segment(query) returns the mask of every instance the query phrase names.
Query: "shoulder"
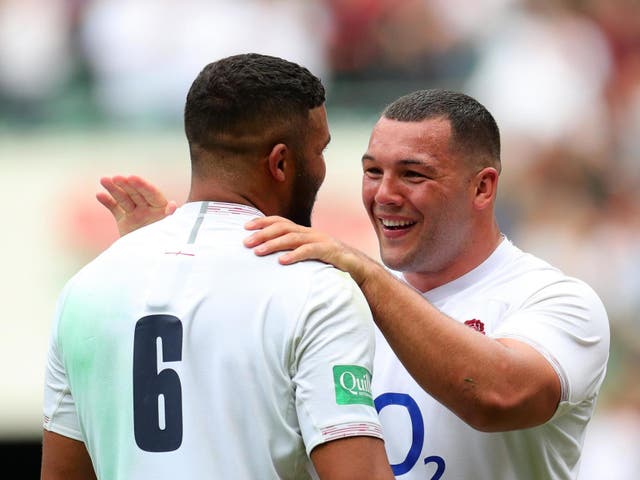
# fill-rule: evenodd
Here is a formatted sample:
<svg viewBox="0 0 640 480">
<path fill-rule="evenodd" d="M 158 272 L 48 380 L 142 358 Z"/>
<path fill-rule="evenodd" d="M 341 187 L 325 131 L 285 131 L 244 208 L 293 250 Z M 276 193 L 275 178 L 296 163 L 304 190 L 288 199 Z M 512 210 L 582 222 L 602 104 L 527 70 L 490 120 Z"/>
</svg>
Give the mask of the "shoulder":
<svg viewBox="0 0 640 480">
<path fill-rule="evenodd" d="M 583 319 L 582 324 L 601 331 L 608 330 L 608 316 L 604 305 L 599 295 L 588 283 L 565 272 L 533 254 L 516 249 L 508 270 L 512 276 L 510 290 L 515 291 L 520 290 L 523 294 L 523 301 L 526 306 L 547 311 L 554 311 L 559 318 Z"/>
</svg>

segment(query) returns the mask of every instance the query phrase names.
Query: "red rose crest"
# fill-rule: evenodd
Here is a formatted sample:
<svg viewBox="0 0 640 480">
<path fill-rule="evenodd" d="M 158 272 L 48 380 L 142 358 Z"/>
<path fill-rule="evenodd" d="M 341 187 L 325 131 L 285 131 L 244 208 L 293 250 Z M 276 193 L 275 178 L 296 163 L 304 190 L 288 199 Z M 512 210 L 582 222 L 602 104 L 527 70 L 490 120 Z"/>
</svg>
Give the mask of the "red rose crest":
<svg viewBox="0 0 640 480">
<path fill-rule="evenodd" d="M 481 321 L 477 319 L 472 319 L 464 322 L 464 324 L 470 327 L 483 334 L 484 336 L 485 332 L 484 327 L 484 323 Z"/>
</svg>

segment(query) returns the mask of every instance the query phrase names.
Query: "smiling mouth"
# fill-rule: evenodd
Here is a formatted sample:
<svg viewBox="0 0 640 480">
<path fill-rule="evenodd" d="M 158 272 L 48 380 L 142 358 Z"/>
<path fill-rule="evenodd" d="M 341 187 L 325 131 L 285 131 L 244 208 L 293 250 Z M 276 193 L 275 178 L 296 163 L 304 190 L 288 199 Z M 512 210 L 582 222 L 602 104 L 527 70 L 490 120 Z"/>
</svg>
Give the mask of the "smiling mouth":
<svg viewBox="0 0 640 480">
<path fill-rule="evenodd" d="M 400 230 L 408 228 L 416 224 L 416 222 L 403 220 L 391 220 L 379 218 L 379 222 L 380 222 L 384 229 L 391 230 Z"/>
</svg>

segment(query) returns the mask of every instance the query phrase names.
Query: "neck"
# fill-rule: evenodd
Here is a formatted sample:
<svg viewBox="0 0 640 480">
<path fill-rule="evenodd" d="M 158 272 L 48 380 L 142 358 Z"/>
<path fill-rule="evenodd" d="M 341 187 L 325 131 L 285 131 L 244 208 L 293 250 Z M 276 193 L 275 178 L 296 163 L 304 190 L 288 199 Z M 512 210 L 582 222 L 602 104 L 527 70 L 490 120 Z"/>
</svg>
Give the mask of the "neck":
<svg viewBox="0 0 640 480">
<path fill-rule="evenodd" d="M 212 195 L 214 194 L 204 195 L 195 193 L 191 191 L 187 199 L 187 202 L 201 202 L 205 201 L 216 202 L 233 203 L 250 206 L 257 208 L 257 205 L 248 198 L 238 194 L 222 194 Z"/>
<path fill-rule="evenodd" d="M 434 271 L 403 272 L 404 279 L 412 286 L 423 293 L 448 283 L 459 278 L 477 267 L 490 257 L 505 237 L 499 230 L 496 223 L 486 236 L 480 235 L 474 236 L 474 238 L 481 238 L 480 243 L 472 239 L 462 247 L 462 253 L 457 255 L 449 264 L 442 268 Z"/>
<path fill-rule="evenodd" d="M 227 185 L 222 182 L 204 181 L 196 181 L 192 180 L 187 202 L 192 202 L 207 201 L 233 203 L 250 206 L 260 211 L 266 216 L 273 215 L 281 215 L 282 213 L 279 207 L 278 199 L 276 195 L 265 195 L 264 192 L 272 191 L 272 189 L 262 186 L 258 186 L 251 188 L 245 185 L 246 188 L 242 189 L 238 188 L 238 185 Z"/>
</svg>

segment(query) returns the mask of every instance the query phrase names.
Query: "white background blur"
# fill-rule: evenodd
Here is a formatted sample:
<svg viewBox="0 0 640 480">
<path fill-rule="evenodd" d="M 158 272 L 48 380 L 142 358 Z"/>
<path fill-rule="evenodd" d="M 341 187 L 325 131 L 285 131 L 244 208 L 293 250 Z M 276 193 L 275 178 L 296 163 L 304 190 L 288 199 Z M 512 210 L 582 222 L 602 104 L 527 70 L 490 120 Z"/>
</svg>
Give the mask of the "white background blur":
<svg viewBox="0 0 640 480">
<path fill-rule="evenodd" d="M 419 88 L 444 87 L 473 95 L 494 114 L 503 134 L 503 166 L 498 209 L 501 228 L 516 244 L 591 284 L 602 297 L 611 319 L 612 345 L 608 377 L 588 436 L 581 479 L 636 480 L 640 471 L 640 374 L 640 105 L 640 2 L 629 0 L 0 0 L 0 204 L 3 208 L 0 343 L 0 455 L 14 442 L 39 442 L 41 433 L 42 381 L 50 322 L 56 297 L 66 280 L 116 238 L 116 229 L 107 211 L 94 198 L 100 175 L 136 173 L 148 178 L 181 203 L 188 192 L 189 164 L 181 117 L 186 92 L 202 66 L 223 56 L 250 51 L 281 56 L 304 65 L 324 80 L 333 141 L 327 153 L 328 173 L 314 213 L 314 224 L 377 257 L 377 247 L 359 198 L 360 162 L 372 126 L 385 103 Z"/>
</svg>

